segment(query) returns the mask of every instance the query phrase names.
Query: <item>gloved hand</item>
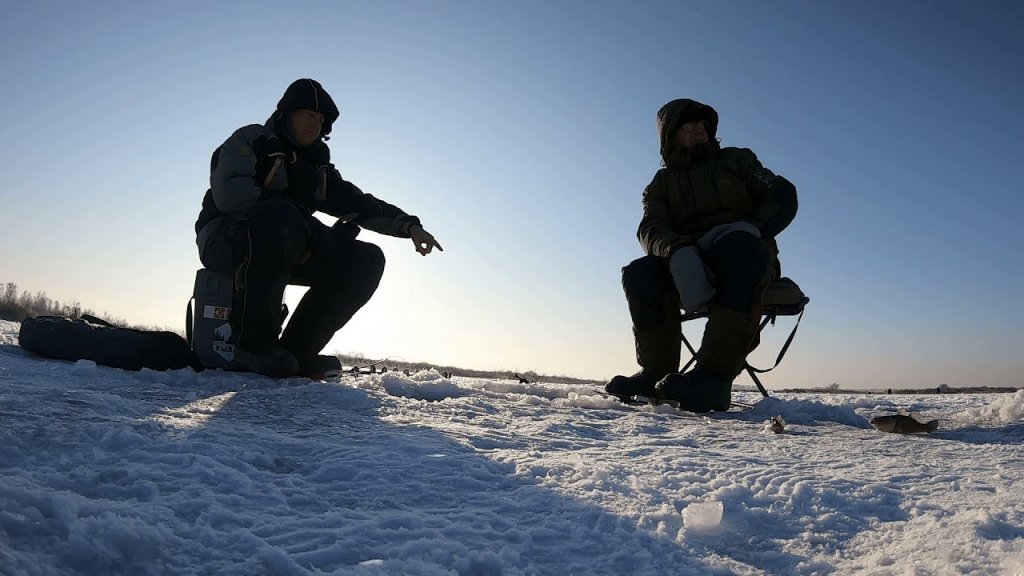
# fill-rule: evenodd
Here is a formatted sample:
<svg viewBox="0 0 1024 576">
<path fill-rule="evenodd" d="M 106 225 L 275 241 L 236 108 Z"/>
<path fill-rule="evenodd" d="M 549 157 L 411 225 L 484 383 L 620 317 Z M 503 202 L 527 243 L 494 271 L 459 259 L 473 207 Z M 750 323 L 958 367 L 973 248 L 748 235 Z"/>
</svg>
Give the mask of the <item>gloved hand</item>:
<svg viewBox="0 0 1024 576">
<path fill-rule="evenodd" d="M 256 185 L 263 188 L 269 188 L 275 176 L 282 168 L 295 160 L 295 154 L 285 149 L 279 139 L 260 135 L 252 142 L 252 149 L 256 159 L 255 168 L 253 179 Z"/>
<path fill-rule="evenodd" d="M 669 258 L 669 268 L 679 295 L 681 307 L 687 313 L 695 312 L 715 295 L 715 289 L 708 277 L 707 272 L 700 257 L 699 249 L 695 246 L 684 246 L 675 250 Z"/>
<path fill-rule="evenodd" d="M 323 172 L 307 160 L 300 158 L 288 165 L 287 171 L 288 179 L 287 195 L 296 203 L 307 208 L 311 212 L 317 211 L 325 198 L 322 186 Z"/>
</svg>

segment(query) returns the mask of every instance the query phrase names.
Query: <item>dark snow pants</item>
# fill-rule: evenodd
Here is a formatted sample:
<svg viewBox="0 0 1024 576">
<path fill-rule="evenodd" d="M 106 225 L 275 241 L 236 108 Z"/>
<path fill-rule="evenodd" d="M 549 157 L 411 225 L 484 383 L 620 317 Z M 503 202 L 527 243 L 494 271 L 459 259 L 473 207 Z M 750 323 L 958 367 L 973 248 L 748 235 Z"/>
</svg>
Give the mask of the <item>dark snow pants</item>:
<svg viewBox="0 0 1024 576">
<path fill-rule="evenodd" d="M 333 336 L 372 296 L 378 287 L 385 265 L 384 253 L 375 245 L 357 240 L 358 227 L 339 222 L 329 227 L 288 200 L 275 199 L 261 202 L 249 211 L 244 220 L 225 216 L 209 224 L 217 227 L 202 237 L 207 239 L 200 247 L 200 258 L 204 266 L 212 270 L 234 274 L 235 290 L 232 309 L 229 318 L 235 343 L 249 349 L 260 349 L 275 344 L 283 322 L 281 307 L 285 287 L 291 283 L 310 287 L 297 306 L 280 339 L 280 345 L 298 357 L 310 357 L 319 353 Z"/>
<path fill-rule="evenodd" d="M 730 379 L 742 370 L 747 353 L 754 347 L 762 309 L 761 297 L 771 275 L 771 255 L 763 242 L 750 234 L 735 232 L 723 237 L 708 250 L 701 252 L 701 258 L 713 277 L 716 294 L 708 305 L 709 315 L 697 361 L 708 369 Z M 662 375 L 678 371 L 681 345 L 681 319 L 679 297 L 665 257 L 646 256 L 633 261 L 622 269 L 622 282 L 633 325 L 637 362 L 646 372 Z"/>
</svg>

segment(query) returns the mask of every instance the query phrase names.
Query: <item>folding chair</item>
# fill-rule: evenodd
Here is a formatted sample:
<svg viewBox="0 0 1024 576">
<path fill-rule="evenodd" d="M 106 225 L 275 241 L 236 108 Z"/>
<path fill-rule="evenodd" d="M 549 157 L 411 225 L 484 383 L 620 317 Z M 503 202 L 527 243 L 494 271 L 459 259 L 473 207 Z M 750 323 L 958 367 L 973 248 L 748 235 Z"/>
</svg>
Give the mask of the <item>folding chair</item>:
<svg viewBox="0 0 1024 576">
<path fill-rule="evenodd" d="M 790 278 L 783 277 L 773 281 L 766 290 L 763 305 L 762 319 L 758 329 L 758 335 L 770 322 L 773 326 L 778 316 L 797 316 L 797 320 L 791 332 L 780 351 L 773 366 L 766 369 L 756 368 L 745 362 L 744 369 L 749 375 L 763 396 L 767 399 L 769 395 L 757 375 L 769 372 L 779 365 L 793 340 L 802 318 L 805 307 L 810 300 Z M 692 355 L 680 373 L 686 372 L 696 360 L 696 350 L 687 339 L 684 331 L 682 335 L 682 341 Z M 681 320 L 684 324 L 689 321 L 707 317 L 708 312 L 705 306 L 697 311 L 682 315 Z M 774 296 L 781 294 L 789 296 L 779 299 Z"/>
</svg>

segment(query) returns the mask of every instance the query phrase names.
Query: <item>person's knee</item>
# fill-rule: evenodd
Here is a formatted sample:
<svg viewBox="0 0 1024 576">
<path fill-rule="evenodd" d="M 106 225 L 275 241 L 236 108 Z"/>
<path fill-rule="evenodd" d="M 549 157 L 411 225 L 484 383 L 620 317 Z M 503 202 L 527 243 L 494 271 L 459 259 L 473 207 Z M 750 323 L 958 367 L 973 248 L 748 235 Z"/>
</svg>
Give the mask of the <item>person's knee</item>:
<svg viewBox="0 0 1024 576">
<path fill-rule="evenodd" d="M 368 300 L 375 292 L 382 278 L 386 263 L 385 256 L 381 248 L 373 244 L 357 241 L 356 245 L 352 272 L 354 281 L 352 285 L 353 292 L 362 300 Z"/>
<path fill-rule="evenodd" d="M 769 252 L 766 245 L 760 238 L 742 231 L 737 231 L 720 238 L 711 249 L 720 260 L 738 263 L 742 263 L 743 267 L 767 266 L 769 259 Z"/>
<path fill-rule="evenodd" d="M 713 248 L 714 252 L 717 298 L 718 302 L 725 307 L 735 311 L 744 313 L 749 312 L 760 299 L 760 291 L 763 291 L 770 269 L 771 254 L 761 240 L 749 234 L 738 232 L 727 235 L 717 242 Z"/>
<path fill-rule="evenodd" d="M 627 295 L 649 291 L 651 286 L 657 284 L 668 276 L 667 266 L 664 259 L 656 256 L 645 256 L 631 262 L 621 269 L 621 278 L 623 288 Z"/>
<path fill-rule="evenodd" d="M 359 250 L 360 273 L 369 277 L 373 277 L 379 279 L 383 274 L 386 264 L 386 259 L 383 251 L 378 245 L 362 242 L 358 242 Z"/>
<path fill-rule="evenodd" d="M 664 258 L 653 256 L 647 256 L 633 261 L 622 269 L 622 283 L 631 317 L 635 328 L 645 330 L 678 320 L 679 314 L 678 294 L 676 290 Z"/>
</svg>

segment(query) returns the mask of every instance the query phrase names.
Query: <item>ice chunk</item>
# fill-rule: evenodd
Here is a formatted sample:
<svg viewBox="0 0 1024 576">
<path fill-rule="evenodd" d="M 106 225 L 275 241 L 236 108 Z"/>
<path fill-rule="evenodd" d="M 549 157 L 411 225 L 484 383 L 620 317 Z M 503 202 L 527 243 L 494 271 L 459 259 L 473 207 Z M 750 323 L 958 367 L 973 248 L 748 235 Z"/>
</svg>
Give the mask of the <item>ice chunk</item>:
<svg viewBox="0 0 1024 576">
<path fill-rule="evenodd" d="M 72 367 L 71 372 L 77 375 L 94 373 L 97 369 L 97 365 L 95 361 L 83 359 L 78 359 Z"/>
<path fill-rule="evenodd" d="M 716 527 L 720 524 L 723 514 L 723 505 L 721 501 L 707 501 L 689 504 L 683 511 L 683 519 L 685 527 L 691 529 L 707 529 Z"/>
</svg>

